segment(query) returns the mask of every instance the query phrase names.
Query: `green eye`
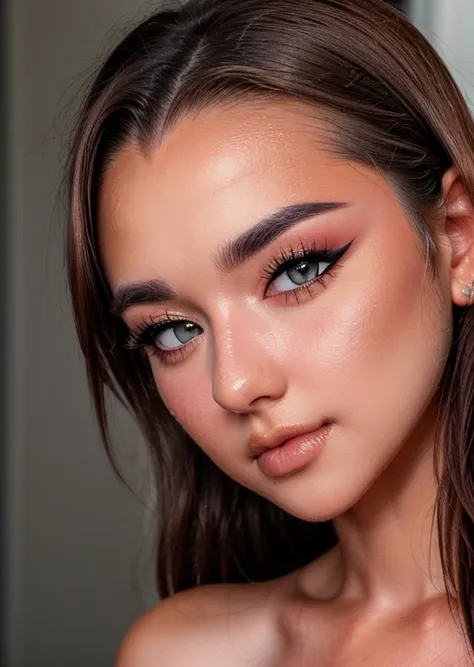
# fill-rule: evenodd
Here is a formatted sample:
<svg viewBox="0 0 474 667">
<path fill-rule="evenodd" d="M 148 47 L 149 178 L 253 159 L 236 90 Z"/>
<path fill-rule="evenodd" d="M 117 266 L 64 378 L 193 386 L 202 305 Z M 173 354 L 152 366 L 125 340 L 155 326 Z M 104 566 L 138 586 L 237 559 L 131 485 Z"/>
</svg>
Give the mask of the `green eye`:
<svg viewBox="0 0 474 667">
<path fill-rule="evenodd" d="M 325 262 L 313 261 L 304 259 L 300 261 L 292 267 L 288 268 L 278 276 L 272 283 L 276 291 L 281 292 L 292 290 L 296 286 L 303 285 L 313 280 L 322 274 L 331 264 Z"/>
<path fill-rule="evenodd" d="M 178 322 L 170 326 L 168 326 L 157 334 L 155 338 L 155 345 L 161 349 L 166 350 L 175 349 L 187 343 L 200 334 L 200 328 L 192 322 L 186 321 Z"/>
</svg>

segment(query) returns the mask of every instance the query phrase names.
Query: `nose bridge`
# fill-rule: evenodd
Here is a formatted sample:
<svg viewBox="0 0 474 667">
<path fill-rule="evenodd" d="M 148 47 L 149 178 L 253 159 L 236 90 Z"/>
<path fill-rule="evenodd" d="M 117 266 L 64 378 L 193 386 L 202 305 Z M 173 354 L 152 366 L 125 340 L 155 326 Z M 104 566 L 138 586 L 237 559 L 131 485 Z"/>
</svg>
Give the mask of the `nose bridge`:
<svg viewBox="0 0 474 667">
<path fill-rule="evenodd" d="M 274 333 L 265 317 L 250 306 L 246 307 L 235 307 L 225 304 L 219 311 L 214 323 L 213 397 L 225 409 L 236 412 L 246 412 L 254 409 L 258 398 L 279 398 L 286 390 L 286 381 L 281 362 L 278 358 L 276 346 L 272 342 Z"/>
</svg>

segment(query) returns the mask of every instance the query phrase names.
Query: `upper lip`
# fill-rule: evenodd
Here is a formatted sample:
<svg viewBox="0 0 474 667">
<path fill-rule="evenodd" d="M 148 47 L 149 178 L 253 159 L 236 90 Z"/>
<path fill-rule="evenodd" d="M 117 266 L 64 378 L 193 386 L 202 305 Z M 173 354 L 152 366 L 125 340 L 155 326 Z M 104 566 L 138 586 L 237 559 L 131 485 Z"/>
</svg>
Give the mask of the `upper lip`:
<svg viewBox="0 0 474 667">
<path fill-rule="evenodd" d="M 281 427 L 265 434 L 255 434 L 250 438 L 249 445 L 249 451 L 252 457 L 257 457 L 267 450 L 276 448 L 282 445 L 287 441 L 296 437 L 314 432 L 320 429 L 330 422 L 324 421 L 313 425 L 302 425 Z"/>
</svg>

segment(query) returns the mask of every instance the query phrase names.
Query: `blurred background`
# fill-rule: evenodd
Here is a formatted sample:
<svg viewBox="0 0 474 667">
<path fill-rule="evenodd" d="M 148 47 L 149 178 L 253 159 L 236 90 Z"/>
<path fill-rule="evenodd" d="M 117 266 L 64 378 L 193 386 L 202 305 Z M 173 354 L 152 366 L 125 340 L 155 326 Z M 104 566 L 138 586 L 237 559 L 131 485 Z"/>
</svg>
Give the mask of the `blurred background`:
<svg viewBox="0 0 474 667">
<path fill-rule="evenodd" d="M 153 526 L 147 509 L 149 494 L 142 440 L 124 411 L 114 408 L 113 430 L 121 458 L 142 503 L 118 483 L 101 448 L 69 308 L 63 250 L 65 219 L 60 188 L 66 154 L 65 144 L 83 84 L 100 59 L 137 20 L 159 7 L 159 0 L 5 0 L 1 6 L 1 144 L 0 177 L 2 216 L 0 252 L 2 326 L 0 330 L 0 412 L 1 491 L 0 558 L 1 592 L 1 667 L 111 667 L 123 634 L 134 619 L 156 600 L 153 588 Z M 445 57 L 467 97 L 474 101 L 474 0 L 409 0 L 391 3 L 407 13 Z"/>
</svg>

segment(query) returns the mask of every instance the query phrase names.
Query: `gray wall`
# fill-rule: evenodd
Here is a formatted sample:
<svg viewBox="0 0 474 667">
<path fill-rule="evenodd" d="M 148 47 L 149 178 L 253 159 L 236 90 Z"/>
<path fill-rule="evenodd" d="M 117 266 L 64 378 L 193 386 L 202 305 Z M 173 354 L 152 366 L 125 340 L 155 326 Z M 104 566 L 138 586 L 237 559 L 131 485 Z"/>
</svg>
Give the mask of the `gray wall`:
<svg viewBox="0 0 474 667">
<path fill-rule="evenodd" d="M 420 28 L 446 61 L 454 77 L 473 108 L 474 102 L 474 0 L 410 0 L 411 13 L 414 23 Z"/>
<path fill-rule="evenodd" d="M 7 496 L 7 590 L 7 666 L 12 667 L 104 667 L 112 664 L 120 640 L 130 622 L 154 599 L 151 586 L 150 565 L 144 559 L 149 553 L 149 542 L 144 542 L 143 509 L 116 481 L 102 450 L 92 415 L 82 362 L 74 335 L 67 295 L 63 253 L 64 214 L 57 196 L 62 173 L 64 133 L 74 110 L 69 101 L 84 77 L 77 77 L 94 64 L 98 54 L 118 38 L 117 29 L 138 17 L 146 5 L 136 0 L 10 0 L 8 7 L 8 158 L 7 299 L 2 305 L 7 351 L 7 372 L 5 376 L 7 399 L 5 491 Z M 138 434 L 126 418 L 119 413 L 116 420 L 126 466 L 139 474 L 142 464 Z"/>
</svg>

